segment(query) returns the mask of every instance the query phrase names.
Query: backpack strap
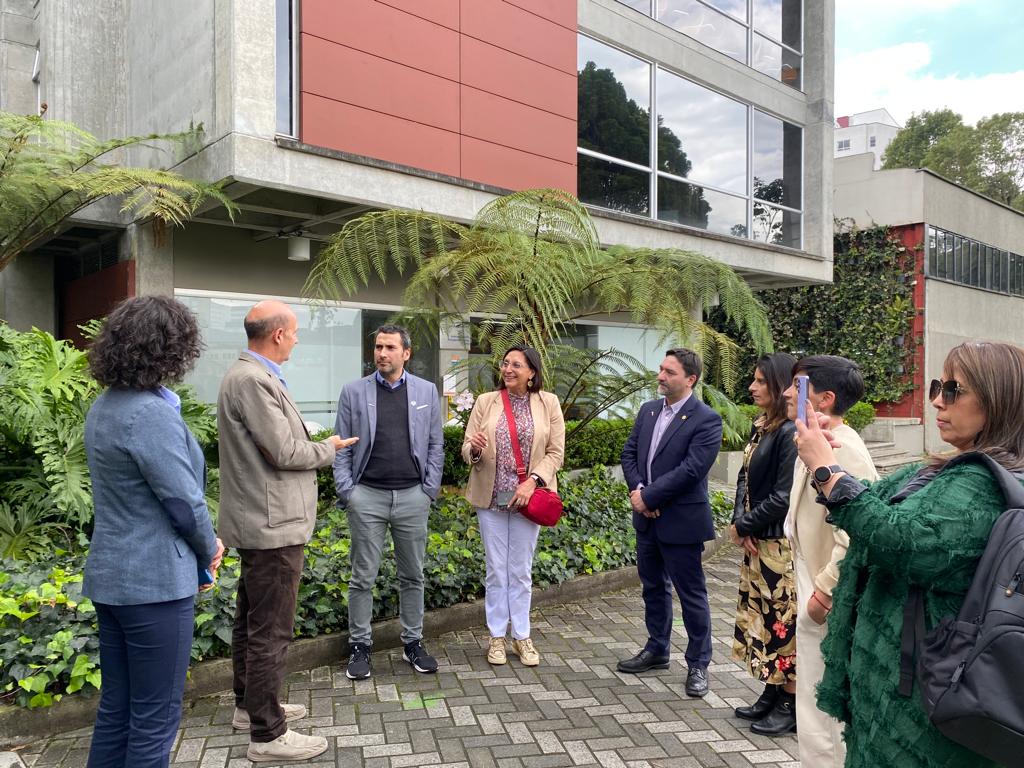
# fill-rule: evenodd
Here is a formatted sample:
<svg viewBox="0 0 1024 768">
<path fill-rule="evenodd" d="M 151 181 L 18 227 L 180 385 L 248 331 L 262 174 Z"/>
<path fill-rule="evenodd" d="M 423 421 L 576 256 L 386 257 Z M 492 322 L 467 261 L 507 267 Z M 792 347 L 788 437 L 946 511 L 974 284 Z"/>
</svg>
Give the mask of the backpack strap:
<svg viewBox="0 0 1024 768">
<path fill-rule="evenodd" d="M 958 464 L 969 463 L 977 463 L 985 465 L 998 483 L 1004 496 L 1006 509 L 1024 509 L 1024 487 L 1021 483 L 1021 478 L 1005 468 L 989 455 L 979 451 L 968 451 L 960 454 L 952 459 L 946 464 L 947 468 Z"/>
<path fill-rule="evenodd" d="M 922 589 L 915 587 L 910 587 L 904 606 L 903 623 L 901 636 L 899 681 L 898 692 L 903 697 L 911 697 L 915 676 L 915 670 L 916 652 L 925 635 L 924 595 Z"/>
</svg>

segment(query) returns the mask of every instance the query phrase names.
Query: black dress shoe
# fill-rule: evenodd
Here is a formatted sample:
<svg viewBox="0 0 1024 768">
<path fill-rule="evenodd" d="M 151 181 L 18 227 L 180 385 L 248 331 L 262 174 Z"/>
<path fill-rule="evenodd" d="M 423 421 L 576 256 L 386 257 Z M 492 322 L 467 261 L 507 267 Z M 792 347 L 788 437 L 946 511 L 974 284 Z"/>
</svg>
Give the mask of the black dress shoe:
<svg viewBox="0 0 1024 768">
<path fill-rule="evenodd" d="M 635 674 L 647 671 L 653 669 L 668 669 L 670 664 L 670 658 L 666 655 L 657 655 L 646 649 L 644 649 L 632 658 L 624 660 L 618 662 L 617 667 L 618 671 Z"/>
<path fill-rule="evenodd" d="M 753 705 L 738 707 L 733 711 L 738 718 L 751 721 L 759 721 L 771 712 L 779 696 L 781 686 L 777 685 L 768 684 Z"/>
<path fill-rule="evenodd" d="M 789 694 L 784 691 L 779 694 L 779 698 L 771 712 L 760 720 L 751 724 L 751 731 L 760 735 L 771 736 L 777 736 L 796 731 L 795 700 L 794 694 Z"/>
<path fill-rule="evenodd" d="M 687 696 L 700 698 L 706 696 L 709 691 L 708 679 L 706 670 L 698 667 L 690 667 L 688 673 L 685 685 L 685 691 Z"/>
</svg>

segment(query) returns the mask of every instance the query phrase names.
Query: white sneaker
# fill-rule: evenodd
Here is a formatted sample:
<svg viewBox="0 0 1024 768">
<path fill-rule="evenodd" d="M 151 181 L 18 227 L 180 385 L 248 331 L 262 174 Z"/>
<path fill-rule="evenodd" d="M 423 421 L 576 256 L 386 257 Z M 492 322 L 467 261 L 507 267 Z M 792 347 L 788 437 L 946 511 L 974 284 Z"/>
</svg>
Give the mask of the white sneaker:
<svg viewBox="0 0 1024 768">
<path fill-rule="evenodd" d="M 487 656 L 487 661 L 493 665 L 504 665 L 507 661 L 505 638 L 491 637 L 489 641 L 489 646 Z"/>
<path fill-rule="evenodd" d="M 307 717 L 307 710 L 305 706 L 300 704 L 281 703 L 287 723 Z M 233 714 L 232 725 L 234 729 L 242 731 L 250 731 L 250 717 L 246 710 L 236 707 Z"/>
<path fill-rule="evenodd" d="M 513 640 L 512 649 L 519 657 L 521 662 L 524 666 L 538 666 L 541 657 L 529 637 L 521 640 Z"/>
<path fill-rule="evenodd" d="M 250 742 L 247 751 L 247 758 L 253 762 L 274 762 L 304 760 L 311 759 L 325 752 L 328 746 L 327 738 L 317 736 L 308 736 L 289 730 L 277 738 L 267 743 Z"/>
</svg>

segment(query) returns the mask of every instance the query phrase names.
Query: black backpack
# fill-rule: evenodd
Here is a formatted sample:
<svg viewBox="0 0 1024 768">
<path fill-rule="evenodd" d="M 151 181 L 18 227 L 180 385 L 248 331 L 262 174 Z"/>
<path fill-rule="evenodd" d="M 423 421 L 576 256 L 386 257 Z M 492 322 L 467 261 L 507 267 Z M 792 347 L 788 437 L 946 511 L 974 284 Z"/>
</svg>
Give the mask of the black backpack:
<svg viewBox="0 0 1024 768">
<path fill-rule="evenodd" d="M 1021 765 L 1024 760 L 1024 537 L 1024 489 L 1020 480 L 986 454 L 970 451 L 952 459 L 946 467 L 967 462 L 984 464 L 998 481 L 1005 498 L 1006 510 L 996 521 L 958 616 L 946 616 L 930 633 L 925 633 L 924 601 L 922 591 L 912 588 L 904 607 L 899 694 L 909 697 L 913 687 L 915 650 L 917 655 L 916 674 L 925 710 L 934 726 L 945 736 L 984 757 L 1004 765 Z"/>
</svg>

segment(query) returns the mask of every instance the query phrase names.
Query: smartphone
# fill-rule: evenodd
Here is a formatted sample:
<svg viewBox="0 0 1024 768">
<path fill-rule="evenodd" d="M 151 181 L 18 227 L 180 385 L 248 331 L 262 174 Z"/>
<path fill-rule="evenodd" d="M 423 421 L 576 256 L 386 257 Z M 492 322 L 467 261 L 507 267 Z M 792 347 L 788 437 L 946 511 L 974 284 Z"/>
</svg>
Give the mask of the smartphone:
<svg viewBox="0 0 1024 768">
<path fill-rule="evenodd" d="M 808 378 L 808 375 L 796 375 L 797 388 L 797 419 L 801 421 L 806 425 L 807 421 Z"/>
<path fill-rule="evenodd" d="M 208 568 L 204 568 L 198 572 L 198 582 L 200 587 L 201 587 L 213 584 L 214 580 L 213 576 Z"/>
<path fill-rule="evenodd" d="M 496 493 L 496 506 L 499 508 L 507 508 L 510 504 L 514 495 L 515 491 L 500 491 Z"/>
</svg>

